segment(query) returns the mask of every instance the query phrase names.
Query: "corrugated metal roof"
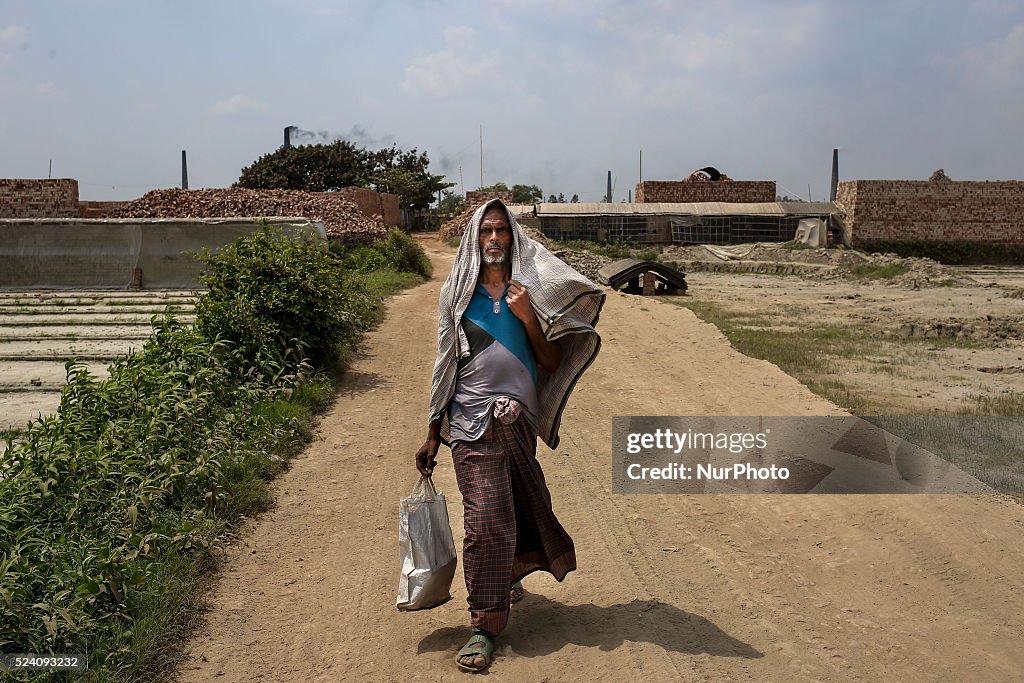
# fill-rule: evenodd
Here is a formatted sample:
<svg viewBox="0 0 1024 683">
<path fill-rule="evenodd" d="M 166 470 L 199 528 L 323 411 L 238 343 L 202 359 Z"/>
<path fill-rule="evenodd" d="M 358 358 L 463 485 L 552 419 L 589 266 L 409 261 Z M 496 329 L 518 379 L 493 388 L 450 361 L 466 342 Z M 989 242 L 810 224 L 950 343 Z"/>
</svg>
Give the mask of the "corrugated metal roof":
<svg viewBox="0 0 1024 683">
<path fill-rule="evenodd" d="M 777 203 L 740 203 L 705 202 L 699 203 L 541 203 L 536 205 L 537 216 L 620 215 L 784 215 L 786 211 Z"/>
</svg>

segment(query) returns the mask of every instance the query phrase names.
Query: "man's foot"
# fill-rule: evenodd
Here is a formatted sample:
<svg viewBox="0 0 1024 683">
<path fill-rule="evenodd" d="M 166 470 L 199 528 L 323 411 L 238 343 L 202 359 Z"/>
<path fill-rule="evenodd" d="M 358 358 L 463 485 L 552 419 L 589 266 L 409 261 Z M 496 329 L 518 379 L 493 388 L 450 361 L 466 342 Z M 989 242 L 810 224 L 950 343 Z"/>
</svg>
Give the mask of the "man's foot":
<svg viewBox="0 0 1024 683">
<path fill-rule="evenodd" d="M 493 660 L 494 639 L 482 632 L 475 632 L 466 644 L 458 653 L 456 657 L 456 662 L 460 669 L 472 672 L 479 672 L 488 668 Z"/>
<path fill-rule="evenodd" d="M 517 581 L 511 585 L 510 594 L 511 603 L 515 604 L 522 600 L 525 594 L 525 590 L 521 581 Z"/>
</svg>

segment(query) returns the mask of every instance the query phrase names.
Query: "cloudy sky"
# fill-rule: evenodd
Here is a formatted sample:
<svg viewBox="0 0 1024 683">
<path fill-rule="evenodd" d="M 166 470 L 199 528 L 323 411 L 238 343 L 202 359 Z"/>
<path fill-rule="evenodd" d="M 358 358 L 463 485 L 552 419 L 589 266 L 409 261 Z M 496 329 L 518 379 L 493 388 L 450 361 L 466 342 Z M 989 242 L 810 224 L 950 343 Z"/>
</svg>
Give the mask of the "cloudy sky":
<svg viewBox="0 0 1024 683">
<path fill-rule="evenodd" d="M 839 147 L 841 178 L 926 178 L 940 166 L 952 179 L 1024 179 L 1024 0 L 843 2 L 530 0 L 388 2 L 135 0 L 129 2 L 4 0 L 0 21 L 0 177 L 46 177 L 51 159 L 54 177 L 77 177 L 83 199 L 123 199 L 180 183 L 180 151 L 188 150 L 190 187 L 224 187 L 237 180 L 241 168 L 281 145 L 283 126 L 296 125 L 316 141 L 320 131 L 374 148 L 391 144 L 428 151 L 434 170 L 469 191 L 480 185 L 479 130 L 483 126 L 484 182 L 538 184 L 545 192 L 599 201 L 611 169 L 618 201 L 638 182 L 640 149 L 645 180 L 679 179 L 710 164 L 736 179 L 774 179 L 781 194 L 827 199 L 832 147 Z"/>
</svg>

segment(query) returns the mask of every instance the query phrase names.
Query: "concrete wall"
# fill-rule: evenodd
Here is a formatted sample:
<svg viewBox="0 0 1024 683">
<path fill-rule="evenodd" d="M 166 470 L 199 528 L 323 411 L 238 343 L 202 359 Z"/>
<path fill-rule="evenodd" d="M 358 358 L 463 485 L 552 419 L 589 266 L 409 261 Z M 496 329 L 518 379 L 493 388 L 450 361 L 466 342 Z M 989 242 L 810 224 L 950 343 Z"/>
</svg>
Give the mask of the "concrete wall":
<svg viewBox="0 0 1024 683">
<path fill-rule="evenodd" d="M 77 180 L 65 178 L 59 179 L 0 179 L 0 218 L 33 218 L 56 217 L 75 217 L 79 215 L 79 192 Z"/>
<path fill-rule="evenodd" d="M 370 217 L 376 215 L 381 216 L 384 223 L 388 227 L 401 225 L 402 221 L 398 195 L 378 192 L 367 188 L 351 186 L 341 189 L 339 192 L 344 198 L 354 203 L 365 216 Z"/>
<path fill-rule="evenodd" d="M 773 181 L 644 181 L 636 185 L 635 198 L 636 203 L 724 202 L 731 203 L 756 203 L 776 201 L 776 185 Z"/>
<path fill-rule="evenodd" d="M 839 183 L 836 203 L 846 214 L 845 224 L 853 244 L 875 241 L 963 241 L 1006 244 L 1024 242 L 1024 181 L 955 181 L 855 180 Z"/>
<path fill-rule="evenodd" d="M 141 286 L 145 289 L 197 289 L 201 265 L 190 252 L 198 252 L 205 248 L 215 250 L 256 231 L 259 225 L 255 219 L 235 218 L 218 219 L 180 218 L 158 219 L 0 219 L 0 289 L 132 289 L 136 268 L 141 268 Z M 268 222 L 279 227 L 288 234 L 314 234 L 324 238 L 322 224 L 299 218 L 267 218 Z"/>
</svg>

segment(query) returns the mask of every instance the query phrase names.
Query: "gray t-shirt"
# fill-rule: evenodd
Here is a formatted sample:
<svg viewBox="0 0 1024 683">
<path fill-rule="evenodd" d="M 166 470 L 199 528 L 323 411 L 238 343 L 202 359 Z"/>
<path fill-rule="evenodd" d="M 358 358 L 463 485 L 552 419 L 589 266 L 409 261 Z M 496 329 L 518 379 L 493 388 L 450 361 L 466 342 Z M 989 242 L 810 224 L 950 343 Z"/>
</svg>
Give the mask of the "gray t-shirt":
<svg viewBox="0 0 1024 683">
<path fill-rule="evenodd" d="M 482 285 L 478 284 L 470 303 L 462 319 L 462 325 L 470 345 L 470 355 L 459 360 L 456 387 L 449 408 L 450 441 L 474 441 L 483 436 L 490 422 L 493 403 L 500 397 L 509 397 L 523 405 L 523 413 L 536 432 L 538 405 L 536 387 L 536 364 L 530 342 L 524 326 L 508 308 L 504 295 L 494 300 Z"/>
</svg>

